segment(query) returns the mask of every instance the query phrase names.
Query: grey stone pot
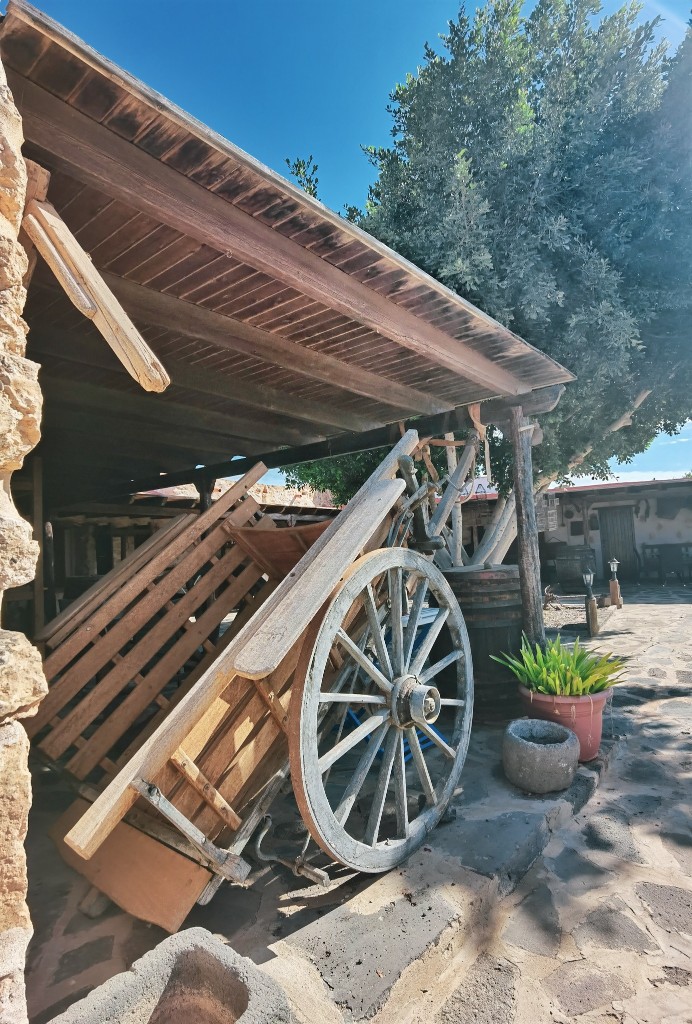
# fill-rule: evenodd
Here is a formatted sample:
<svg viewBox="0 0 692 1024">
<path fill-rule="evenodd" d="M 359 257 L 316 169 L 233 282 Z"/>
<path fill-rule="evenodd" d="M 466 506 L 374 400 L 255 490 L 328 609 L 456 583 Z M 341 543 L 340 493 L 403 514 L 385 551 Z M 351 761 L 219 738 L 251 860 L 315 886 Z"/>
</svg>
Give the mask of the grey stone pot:
<svg viewBox="0 0 692 1024">
<path fill-rule="evenodd" d="M 169 937 L 133 964 L 129 971 L 113 977 L 53 1020 L 52 1024 L 190 1024 L 297 1024 L 282 989 L 250 961 L 216 939 L 205 928 L 193 928 Z"/>
<path fill-rule="evenodd" d="M 563 726 L 552 722 L 533 719 L 521 719 L 510 722 L 505 731 L 502 751 L 504 772 L 509 781 L 526 792 L 539 794 L 563 790 L 571 785 L 577 768 L 580 749 L 579 741 L 575 733 Z"/>
</svg>

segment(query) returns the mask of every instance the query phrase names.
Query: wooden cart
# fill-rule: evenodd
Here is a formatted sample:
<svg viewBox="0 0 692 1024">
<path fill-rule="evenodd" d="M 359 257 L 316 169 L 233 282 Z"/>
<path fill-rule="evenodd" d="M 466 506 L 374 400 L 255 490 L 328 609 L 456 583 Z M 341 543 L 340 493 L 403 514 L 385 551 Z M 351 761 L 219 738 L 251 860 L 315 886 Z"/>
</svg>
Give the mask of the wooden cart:
<svg viewBox="0 0 692 1024">
<path fill-rule="evenodd" d="M 467 750 L 472 712 L 472 667 L 466 629 L 454 595 L 429 553 L 391 544 L 420 496 L 397 475 L 401 460 L 417 448 L 417 433 L 409 431 L 335 520 L 308 537 L 270 529 L 247 491 L 265 469 L 260 465 L 204 513 L 175 522 L 136 554 L 142 564 L 124 583 L 117 570 L 65 620 L 51 625 L 45 635 L 50 692 L 31 728 L 38 748 L 88 787 L 62 822 L 66 856 L 95 884 L 131 912 L 174 930 L 196 900 L 206 903 L 223 879 L 243 882 L 251 868 L 242 853 L 290 771 L 295 798 L 311 838 L 330 860 L 367 873 L 393 868 L 420 845 L 441 818 L 457 786 Z M 198 660 L 177 685 L 174 670 L 194 655 Z M 293 868 L 316 879 L 303 849 Z"/>
</svg>

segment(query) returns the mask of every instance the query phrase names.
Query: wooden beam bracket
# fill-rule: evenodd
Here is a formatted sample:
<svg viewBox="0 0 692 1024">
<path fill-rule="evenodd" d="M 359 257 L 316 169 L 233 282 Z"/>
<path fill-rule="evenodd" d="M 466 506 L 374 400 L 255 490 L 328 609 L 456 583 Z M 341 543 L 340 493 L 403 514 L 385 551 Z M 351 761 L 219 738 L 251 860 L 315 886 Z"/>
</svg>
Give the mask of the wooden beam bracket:
<svg viewBox="0 0 692 1024">
<path fill-rule="evenodd" d="M 156 786 L 140 778 L 136 778 L 129 784 L 176 827 L 186 838 L 204 857 L 212 871 L 232 882 L 243 883 L 251 871 L 251 865 L 241 857 L 216 846 L 169 801 L 164 796 Z"/>
<path fill-rule="evenodd" d="M 161 392 L 170 384 L 170 378 L 162 364 L 136 329 L 123 308 L 92 263 L 91 258 L 80 245 L 51 203 L 31 197 L 26 207 L 21 227 L 49 266 L 73 305 L 92 321 L 129 373 L 147 391 Z"/>
</svg>

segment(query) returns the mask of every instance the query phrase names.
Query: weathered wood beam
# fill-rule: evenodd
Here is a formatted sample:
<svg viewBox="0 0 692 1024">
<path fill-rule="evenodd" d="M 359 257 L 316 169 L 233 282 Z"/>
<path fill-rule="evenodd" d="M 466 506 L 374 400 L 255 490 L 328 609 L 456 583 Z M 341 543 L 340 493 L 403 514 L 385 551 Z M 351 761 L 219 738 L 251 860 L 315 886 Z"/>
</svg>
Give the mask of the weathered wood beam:
<svg viewBox="0 0 692 1024">
<path fill-rule="evenodd" d="M 450 409 L 450 403 L 362 369 L 336 357 L 302 346 L 254 326 L 222 315 L 173 296 L 157 292 L 107 273 L 104 277 L 134 318 L 167 329 L 182 333 L 218 347 L 251 356 L 341 389 L 411 413 L 435 414 Z"/>
<path fill-rule="evenodd" d="M 194 406 L 184 405 L 152 394 L 145 398 L 131 393 L 44 374 L 41 378 L 42 387 L 49 400 L 63 405 L 113 413 L 125 417 L 130 416 L 183 431 L 187 428 L 208 430 L 219 435 L 218 441 L 228 436 L 246 438 L 252 441 L 274 442 L 278 445 L 313 442 L 324 437 L 309 431 L 299 432 L 276 417 L 260 416 L 251 418 L 210 411 Z"/>
<path fill-rule="evenodd" d="M 326 403 L 302 399 L 298 400 L 289 391 L 260 386 L 225 373 L 165 357 L 166 367 L 173 384 L 186 389 L 238 402 L 247 407 L 285 416 L 293 420 L 310 422 L 319 428 L 321 434 L 325 425 L 341 430 L 358 432 L 378 426 L 377 421 L 356 412 L 347 411 Z M 42 362 L 52 357 L 72 362 L 94 366 L 116 373 L 125 372 L 123 367 L 104 346 L 95 345 L 90 338 L 41 326 L 31 326 L 30 349 L 32 357 Z"/>
<path fill-rule="evenodd" d="M 305 462 L 361 452 L 395 444 L 401 436 L 399 426 L 394 424 L 356 435 L 345 435 L 314 444 L 272 451 L 258 456 L 268 468 L 296 465 Z M 203 469 L 191 468 L 186 471 L 166 474 L 155 484 L 150 477 L 131 482 L 115 481 L 109 494 L 120 496 L 138 490 L 147 490 L 155 487 L 173 486 L 197 481 L 207 476 L 218 478 L 240 475 L 249 471 L 256 460 L 254 457 L 231 460 L 205 465 Z M 422 437 L 467 428 L 467 418 L 462 408 L 451 412 L 409 421 L 409 426 L 416 429 Z"/>
<path fill-rule="evenodd" d="M 522 604 L 523 629 L 530 643 L 545 645 L 545 629 L 543 616 L 539 550 L 533 480 L 531 438 L 534 426 L 524 414 L 521 406 L 514 406 L 511 410 L 509 429 L 513 453 L 513 466 L 518 548 L 518 558 Z"/>
<path fill-rule="evenodd" d="M 170 384 L 170 378 L 165 369 L 138 332 L 86 253 L 50 202 L 31 199 L 27 205 L 22 223 L 23 228 L 52 271 L 70 300 L 96 327 L 128 372 L 146 391 L 161 392 Z"/>
<path fill-rule="evenodd" d="M 44 419 L 44 442 L 59 447 L 70 443 L 76 446 L 93 441 L 137 458 L 138 454 L 155 454 L 190 462 L 194 455 L 196 464 L 205 464 L 229 453 L 252 455 L 259 452 L 263 445 L 229 435 L 220 435 L 189 427 L 174 434 L 165 426 L 153 422 L 141 423 L 137 421 L 124 419 L 118 413 L 107 410 L 81 410 L 58 404 L 47 403 Z"/>
<path fill-rule="evenodd" d="M 497 399 L 481 402 L 480 407 L 481 421 L 487 425 L 493 424 L 497 426 L 508 425 L 511 419 L 511 410 L 514 405 L 521 405 L 524 415 L 531 417 L 553 411 L 559 402 L 561 397 L 565 390 L 564 384 L 557 384 L 538 389 L 517 399 Z"/>
<path fill-rule="evenodd" d="M 251 216 L 181 175 L 26 79 L 8 70 L 8 79 L 22 114 L 25 137 L 51 155 L 50 163 L 85 182 L 200 241 L 234 255 L 288 285 L 367 326 L 393 341 L 496 394 L 518 394 L 530 389 L 529 385 L 460 341 L 435 328 Z M 481 322 L 479 333 L 488 333 L 488 323 Z"/>
</svg>

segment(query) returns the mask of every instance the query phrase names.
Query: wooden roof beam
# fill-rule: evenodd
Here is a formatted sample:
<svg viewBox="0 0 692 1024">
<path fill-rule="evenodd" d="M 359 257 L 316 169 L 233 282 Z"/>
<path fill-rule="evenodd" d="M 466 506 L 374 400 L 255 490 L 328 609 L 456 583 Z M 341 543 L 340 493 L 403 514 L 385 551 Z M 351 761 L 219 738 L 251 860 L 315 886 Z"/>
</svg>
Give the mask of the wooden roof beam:
<svg viewBox="0 0 692 1024">
<path fill-rule="evenodd" d="M 160 466 L 163 460 L 185 461 L 188 467 L 192 459 L 201 465 L 234 454 L 252 455 L 259 452 L 260 444 L 235 438 L 186 429 L 174 437 L 170 429 L 153 423 L 142 424 L 138 421 L 126 420 L 116 414 L 85 412 L 71 407 L 47 403 L 45 408 L 43 438 L 57 447 L 72 444 L 78 446 L 81 439 L 91 439 L 128 457 L 138 458 L 140 453 L 148 452 L 156 455 Z"/>
<path fill-rule="evenodd" d="M 173 384 L 185 389 L 238 402 L 247 407 L 287 416 L 293 420 L 309 422 L 322 433 L 325 426 L 341 430 L 358 432 L 371 429 L 381 421 L 322 402 L 295 397 L 288 392 L 255 384 L 221 371 L 165 357 L 165 364 Z M 65 331 L 57 331 L 51 328 L 31 326 L 30 347 L 32 356 L 40 360 L 52 357 L 85 365 L 94 366 L 120 374 L 124 369 L 103 346 L 94 345 L 90 338 Z"/>
<path fill-rule="evenodd" d="M 254 326 L 227 317 L 173 296 L 148 289 L 133 282 L 104 272 L 104 277 L 134 318 L 170 330 L 177 331 L 221 348 L 249 355 L 335 387 L 411 413 L 433 414 L 449 410 L 453 404 L 360 368 L 341 359 L 302 346 Z"/>
<path fill-rule="evenodd" d="M 531 390 L 530 385 L 474 350 L 367 287 L 303 247 L 167 166 L 8 68 L 7 77 L 22 116 L 25 137 L 51 155 L 51 159 L 61 170 L 194 238 L 248 262 L 252 266 L 365 325 L 406 348 L 497 395 L 515 395 Z M 480 320 L 484 333 L 490 329 L 486 321 Z"/>
<path fill-rule="evenodd" d="M 181 404 L 151 395 L 144 398 L 126 391 L 104 388 L 85 383 L 48 375 L 44 372 L 41 376 L 41 386 L 49 401 L 64 405 L 106 412 L 125 418 L 129 417 L 176 429 L 180 432 L 190 429 L 217 434 L 217 442 L 225 442 L 227 437 L 246 438 L 248 442 L 261 441 L 280 445 L 320 440 L 320 435 L 300 432 L 268 416 L 251 420 L 244 416 L 236 416 Z M 170 435 L 170 443 L 175 448 L 178 433 Z M 147 430 L 146 422 L 141 424 L 141 430 Z"/>
</svg>

